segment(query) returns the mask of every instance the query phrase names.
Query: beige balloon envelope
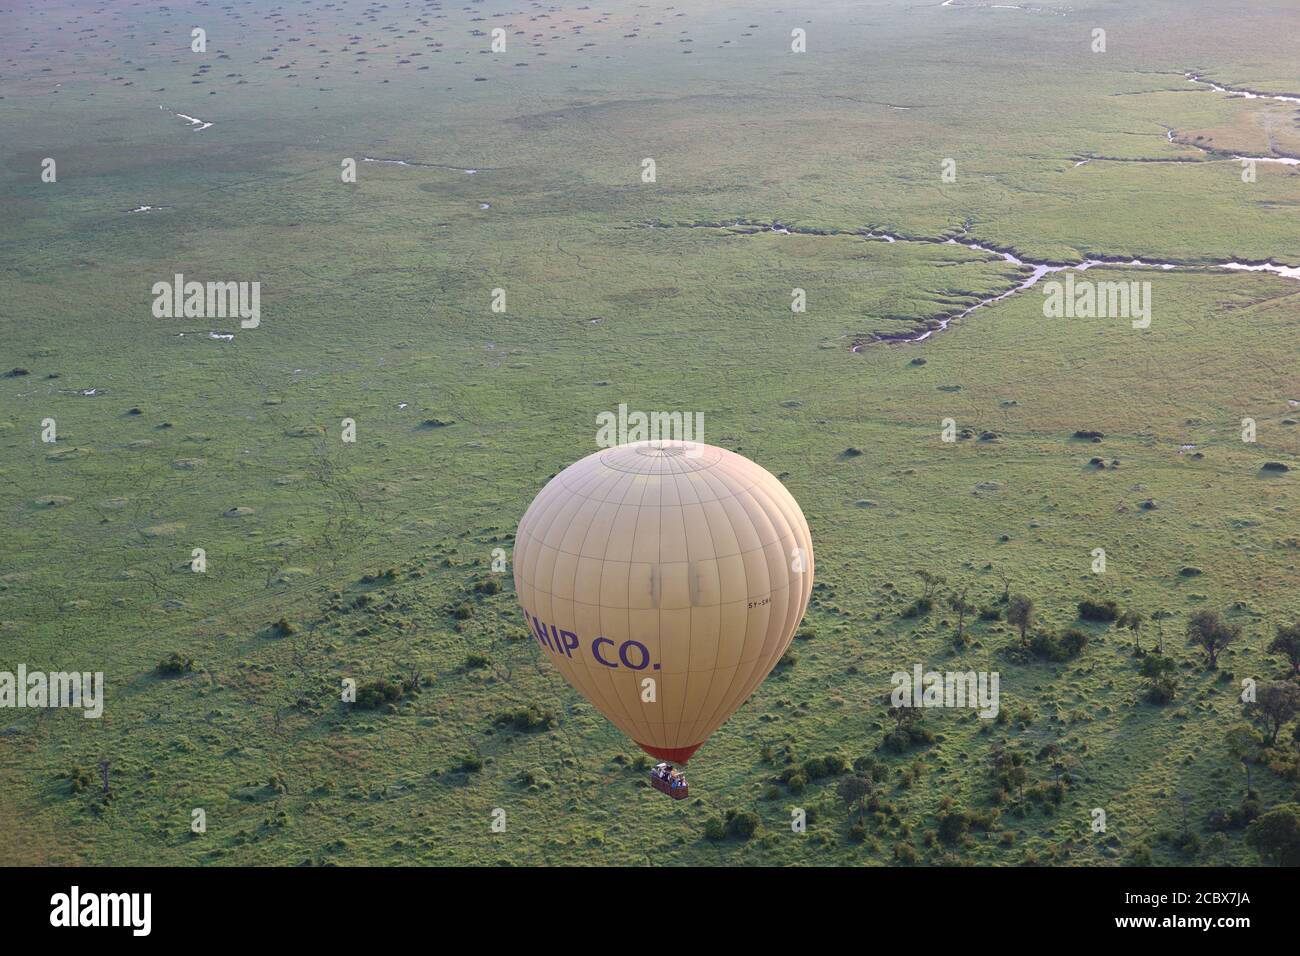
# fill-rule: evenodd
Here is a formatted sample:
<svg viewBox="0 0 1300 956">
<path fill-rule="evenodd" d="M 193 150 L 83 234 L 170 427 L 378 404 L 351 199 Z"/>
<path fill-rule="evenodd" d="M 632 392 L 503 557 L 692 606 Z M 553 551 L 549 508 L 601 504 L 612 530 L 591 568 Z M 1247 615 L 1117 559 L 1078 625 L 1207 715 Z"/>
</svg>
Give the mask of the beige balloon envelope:
<svg viewBox="0 0 1300 956">
<path fill-rule="evenodd" d="M 594 453 L 558 473 L 536 497 L 519 523 L 514 550 L 514 584 L 532 636 L 569 683 L 644 750 L 659 759 L 682 763 L 746 700 L 782 657 L 807 607 L 814 578 L 810 530 L 796 501 L 773 475 L 739 454 L 697 442 L 651 441 L 623 445 Z"/>
</svg>

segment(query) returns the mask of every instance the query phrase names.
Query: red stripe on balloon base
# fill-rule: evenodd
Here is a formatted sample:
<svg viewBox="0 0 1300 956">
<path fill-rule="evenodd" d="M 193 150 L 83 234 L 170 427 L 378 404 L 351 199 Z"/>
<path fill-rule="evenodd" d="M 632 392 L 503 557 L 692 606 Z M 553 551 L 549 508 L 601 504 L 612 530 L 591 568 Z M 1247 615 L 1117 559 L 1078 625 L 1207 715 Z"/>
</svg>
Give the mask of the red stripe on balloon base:
<svg viewBox="0 0 1300 956">
<path fill-rule="evenodd" d="M 671 763 L 685 765 L 693 754 L 698 750 L 702 743 L 680 748 L 660 748 L 637 742 L 639 747 L 652 756 Z"/>
</svg>

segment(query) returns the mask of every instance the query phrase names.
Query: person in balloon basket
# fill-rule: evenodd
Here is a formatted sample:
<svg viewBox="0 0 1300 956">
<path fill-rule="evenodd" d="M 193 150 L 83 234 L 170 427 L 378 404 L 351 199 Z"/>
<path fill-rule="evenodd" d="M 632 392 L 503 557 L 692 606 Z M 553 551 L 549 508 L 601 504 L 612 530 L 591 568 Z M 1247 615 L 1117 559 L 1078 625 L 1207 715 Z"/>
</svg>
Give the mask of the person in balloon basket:
<svg viewBox="0 0 1300 956">
<path fill-rule="evenodd" d="M 660 763 L 654 767 L 652 772 L 656 778 L 667 783 L 670 789 L 675 790 L 686 786 L 685 775 L 667 763 Z"/>
</svg>

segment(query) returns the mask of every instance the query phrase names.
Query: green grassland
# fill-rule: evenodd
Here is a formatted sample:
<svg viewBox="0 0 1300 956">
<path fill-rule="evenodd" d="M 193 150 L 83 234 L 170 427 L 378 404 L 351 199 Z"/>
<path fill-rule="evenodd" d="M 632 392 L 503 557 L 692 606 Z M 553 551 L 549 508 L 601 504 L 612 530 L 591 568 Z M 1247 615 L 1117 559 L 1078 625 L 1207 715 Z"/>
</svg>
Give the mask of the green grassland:
<svg viewBox="0 0 1300 956">
<path fill-rule="evenodd" d="M 1285 662 L 1266 650 L 1276 625 L 1299 618 L 1300 284 L 1278 276 L 1197 268 L 1233 258 L 1300 265 L 1300 171 L 1262 162 L 1254 184 L 1214 151 L 1300 155 L 1296 104 L 1233 98 L 1187 82 L 1191 70 L 1231 86 L 1295 94 L 1296 9 L 1284 2 L 1037 2 L 1017 11 L 970 3 L 656 4 L 354 3 L 102 5 L 5 3 L 0 38 L 0 366 L 28 370 L 0 381 L 0 670 L 103 670 L 109 695 L 100 721 L 68 711 L 0 711 L 0 861 L 147 864 L 890 864 L 909 845 L 923 864 L 1260 863 L 1238 828 L 1213 838 L 1206 815 L 1241 804 L 1246 774 L 1224 745 L 1243 678 L 1280 679 Z M 690 763 L 692 800 L 671 802 L 647 788 L 636 748 L 551 670 L 526 633 L 508 575 L 492 575 L 492 560 L 547 477 L 595 449 L 596 414 L 618 407 L 704 412 L 705 440 L 747 455 L 784 480 L 805 511 L 816 544 L 817 590 L 793 653 Z M 869 228 L 921 239 L 961 235 L 1038 260 L 1134 256 L 1183 264 L 1174 271 L 1112 268 L 1089 276 L 1152 282 L 1152 321 L 1044 318 L 1038 289 L 982 309 L 923 343 L 848 348 L 861 335 L 902 331 L 1011 288 L 1028 270 L 963 246 L 865 239 Z M 884 750 L 890 673 L 913 667 L 1000 672 L 1003 720 L 941 710 L 923 718 L 934 739 L 897 754 Z M 1035 599 L 1043 629 L 1081 626 L 1092 638 L 1081 656 L 1057 663 L 1023 657 L 1006 621 L 976 621 L 960 650 L 948 608 L 906 619 L 924 568 L 988 606 L 1009 586 Z M 236 320 L 153 318 L 151 286 L 173 277 L 262 282 L 262 326 L 243 331 Z M 1161 626 L 1179 683 L 1172 703 L 1147 702 L 1130 633 L 1073 620 L 1085 596 L 1170 616 Z M 826 756 L 880 761 L 883 809 L 856 834 L 832 773 L 792 786 L 782 772 Z M 1244 629 L 1210 672 L 1181 636 L 1188 616 L 1208 607 Z M 387 709 L 341 704 L 340 684 L 417 676 L 420 684 Z M 1029 757 L 1029 794 L 999 795 L 991 758 L 1002 747 Z M 1296 799 L 1295 776 L 1257 764 L 1251 771 L 1261 807 Z M 754 810 L 758 833 L 710 839 L 709 820 Z M 956 807 L 980 820 L 961 840 L 927 838 Z M 1043 798 L 1056 760 L 1069 767 L 1060 801 Z M 195 663 L 178 677 L 154 670 L 173 651 Z M 987 439 L 940 441 L 944 418 Z M 791 236 L 733 227 L 738 221 L 796 226 Z M 486 52 L 495 25 L 508 26 L 508 53 Z M 790 832 L 791 808 L 813 810 L 806 834 Z M 208 30 L 208 53 L 189 52 L 193 26 Z M 111 761 L 111 799 L 100 794 L 97 765 Z M 1185 808 L 1199 848 L 1176 842 Z M 789 52 L 792 28 L 808 30 L 808 53 Z M 1089 52 L 1092 27 L 1107 29 L 1108 52 Z M 808 312 L 791 314 L 791 288 L 807 289 Z M 206 549 L 208 572 L 190 572 L 191 549 Z M 58 182 L 40 182 L 45 156 L 57 159 Z M 657 160 L 657 182 L 640 182 L 642 158 Z M 190 833 L 192 809 L 205 809 L 207 833 Z M 39 441 L 44 418 L 57 421 L 58 442 Z M 1238 437 L 1245 417 L 1258 422 L 1257 443 Z M 1107 549 L 1106 574 L 1089 570 L 1096 547 Z M 1106 809 L 1107 832 L 1092 833 L 1092 808 Z M 356 444 L 340 441 L 342 419 L 356 420 Z M 506 289 L 506 313 L 490 311 L 492 289 Z M 339 179 L 347 157 L 358 160 L 357 183 Z M 176 112 L 214 123 L 197 133 Z"/>
</svg>

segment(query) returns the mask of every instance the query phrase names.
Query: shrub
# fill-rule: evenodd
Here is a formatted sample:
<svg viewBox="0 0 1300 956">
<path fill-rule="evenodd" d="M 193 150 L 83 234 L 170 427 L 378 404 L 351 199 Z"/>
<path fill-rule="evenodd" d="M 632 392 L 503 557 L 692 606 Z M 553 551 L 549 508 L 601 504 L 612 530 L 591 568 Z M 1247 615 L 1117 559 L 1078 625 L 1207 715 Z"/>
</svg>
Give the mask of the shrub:
<svg viewBox="0 0 1300 956">
<path fill-rule="evenodd" d="M 270 626 L 270 631 L 273 636 L 280 637 L 286 637 L 296 633 L 297 628 L 284 617 L 282 617 Z"/>
<path fill-rule="evenodd" d="M 1078 656 L 1088 644 L 1089 637 L 1085 632 L 1071 628 L 1059 637 L 1049 632 L 1042 631 L 1035 633 L 1029 644 L 1031 652 L 1037 656 L 1055 662 L 1062 662 Z"/>
<path fill-rule="evenodd" d="M 1178 690 L 1178 680 L 1173 673 L 1178 670 L 1178 665 L 1162 654 L 1152 654 L 1148 657 L 1144 657 L 1137 672 L 1147 678 L 1147 699 L 1154 704 L 1169 704 Z"/>
<path fill-rule="evenodd" d="M 462 602 L 452 608 L 451 613 L 452 617 L 458 620 L 467 620 L 473 617 L 475 612 L 473 606 L 466 602 Z"/>
<path fill-rule="evenodd" d="M 726 835 L 726 825 L 721 818 L 714 816 L 706 820 L 704 828 L 704 837 L 709 840 L 714 841 L 720 841 L 724 839 Z"/>
<path fill-rule="evenodd" d="M 472 652 L 466 655 L 463 666 L 467 670 L 486 668 L 490 666 L 490 658 L 483 654 L 475 652 Z"/>
<path fill-rule="evenodd" d="M 75 767 L 68 775 L 71 785 L 71 792 L 76 793 L 80 793 L 84 791 L 92 785 L 94 781 L 93 773 L 88 769 L 80 767 Z"/>
<path fill-rule="evenodd" d="M 1060 644 L 1067 658 L 1077 657 L 1086 647 L 1089 641 L 1089 635 L 1085 632 L 1075 628 L 1069 628 L 1062 634 Z"/>
<path fill-rule="evenodd" d="M 394 704 L 402 697 L 403 691 L 401 686 L 381 678 L 361 686 L 358 690 L 356 701 L 356 706 L 370 710 L 377 709 L 386 704 Z"/>
<path fill-rule="evenodd" d="M 464 756 L 461 760 L 458 769 L 468 774 L 476 773 L 482 770 L 484 762 L 481 756 L 476 753 Z"/>
<path fill-rule="evenodd" d="M 901 864 L 908 865 L 914 864 L 918 861 L 919 855 L 914 847 L 908 843 L 899 842 L 894 845 L 893 850 L 894 859 Z"/>
<path fill-rule="evenodd" d="M 191 672 L 196 664 L 192 658 L 183 657 L 179 652 L 173 652 L 170 656 L 160 661 L 156 666 L 156 672 L 161 675 L 168 676 L 180 675 Z"/>
<path fill-rule="evenodd" d="M 939 836 L 945 843 L 955 843 L 960 841 L 968 831 L 970 824 L 970 817 L 962 810 L 952 810 L 940 815 Z"/>
<path fill-rule="evenodd" d="M 1276 635 L 1267 648 L 1270 653 L 1281 653 L 1287 658 L 1292 676 L 1300 676 L 1300 624 L 1277 625 Z"/>
<path fill-rule="evenodd" d="M 1247 829 L 1246 840 L 1260 855 L 1282 866 L 1291 867 L 1300 866 L 1300 804 L 1291 803 L 1278 805 L 1253 821 Z"/>
<path fill-rule="evenodd" d="M 757 832 L 761 823 L 761 819 L 755 811 L 747 810 L 727 814 L 729 817 L 726 828 L 728 834 L 743 840 L 748 840 Z"/>
<path fill-rule="evenodd" d="M 550 729 L 555 725 L 556 719 L 554 712 L 548 710 L 535 703 L 531 703 L 525 706 L 510 710 L 499 712 L 493 717 L 493 723 L 497 726 L 508 726 L 518 731 L 526 732 L 544 729 Z"/>
<path fill-rule="evenodd" d="M 1094 601 L 1090 599 L 1086 599 L 1079 602 L 1077 606 L 1079 619 L 1100 622 L 1114 622 L 1119 616 L 1119 610 L 1116 604 L 1110 601 Z"/>
<path fill-rule="evenodd" d="M 919 597 L 910 605 L 903 612 L 901 616 L 906 619 L 910 619 L 922 616 L 927 615 L 932 611 L 934 604 L 933 599 L 929 597 Z"/>
<path fill-rule="evenodd" d="M 1207 829 L 1217 832 L 1244 829 L 1260 815 L 1261 809 L 1259 801 L 1246 797 L 1237 808 L 1227 811 L 1217 809 L 1208 813 L 1206 823 Z"/>
<path fill-rule="evenodd" d="M 934 734 L 923 726 L 919 725 L 909 725 L 887 734 L 881 746 L 887 751 L 896 754 L 903 754 L 917 744 L 929 744 L 934 742 Z"/>
<path fill-rule="evenodd" d="M 503 589 L 499 578 L 494 576 L 478 582 L 474 586 L 474 591 L 481 594 L 490 595 L 494 595 L 498 593 Z"/>
<path fill-rule="evenodd" d="M 829 776 L 836 776 L 848 771 L 848 762 L 841 755 L 828 755 L 823 757 L 810 759 L 804 762 L 801 770 L 808 779 L 814 780 Z"/>
</svg>

